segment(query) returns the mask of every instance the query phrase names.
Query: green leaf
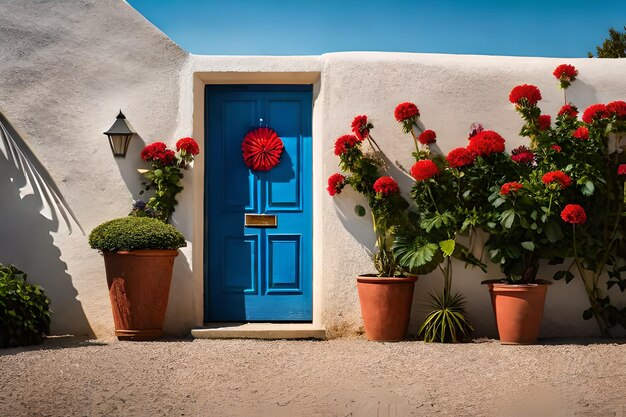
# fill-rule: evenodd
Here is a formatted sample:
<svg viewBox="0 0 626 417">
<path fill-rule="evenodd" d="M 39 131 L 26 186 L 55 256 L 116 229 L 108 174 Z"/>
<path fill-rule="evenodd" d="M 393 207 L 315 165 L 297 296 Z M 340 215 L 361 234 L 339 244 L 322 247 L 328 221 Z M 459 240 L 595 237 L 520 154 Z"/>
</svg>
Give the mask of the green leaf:
<svg viewBox="0 0 626 417">
<path fill-rule="evenodd" d="M 586 320 L 590 320 L 593 316 L 593 311 L 591 307 L 583 312 L 583 319 Z"/>
<path fill-rule="evenodd" d="M 509 229 L 511 228 L 515 219 L 516 214 L 514 210 L 512 209 L 508 209 L 503 212 L 500 217 L 500 222 L 503 227 Z"/>
<path fill-rule="evenodd" d="M 494 207 L 498 207 L 505 203 L 507 201 L 504 198 L 500 197 L 499 197 L 492 203 Z"/>
<path fill-rule="evenodd" d="M 595 188 L 593 182 L 589 181 L 587 181 L 584 185 L 581 190 L 582 194 L 586 196 L 590 196 L 594 194 Z"/>
<path fill-rule="evenodd" d="M 448 257 L 452 255 L 454 251 L 455 247 L 455 242 L 452 238 L 447 240 L 441 241 L 439 242 L 439 246 L 443 252 L 444 256 Z"/>
<path fill-rule="evenodd" d="M 566 270 L 561 270 L 563 271 L 559 271 L 554 274 L 553 279 L 557 281 L 562 279 L 565 278 L 567 284 L 568 283 L 574 278 L 574 276 L 571 272 Z"/>
<path fill-rule="evenodd" d="M 545 229 L 546 235 L 547 238 L 550 243 L 555 243 L 560 240 L 564 238 L 564 236 L 561 227 L 556 222 L 552 221 L 553 222 L 548 222 Z"/>
<path fill-rule="evenodd" d="M 535 247 L 534 243 L 531 241 L 524 241 L 526 242 L 521 242 L 521 246 L 525 249 L 531 252 L 534 251 Z"/>
</svg>

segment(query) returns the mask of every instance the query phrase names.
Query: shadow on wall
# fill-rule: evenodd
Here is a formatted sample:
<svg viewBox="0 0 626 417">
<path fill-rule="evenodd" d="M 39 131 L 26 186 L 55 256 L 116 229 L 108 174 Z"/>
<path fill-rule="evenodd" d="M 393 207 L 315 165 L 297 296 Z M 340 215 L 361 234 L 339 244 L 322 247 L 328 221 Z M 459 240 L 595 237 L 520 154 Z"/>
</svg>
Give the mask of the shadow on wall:
<svg viewBox="0 0 626 417">
<path fill-rule="evenodd" d="M 128 190 L 131 194 L 134 201 L 140 199 L 147 203 L 149 192 L 143 195 L 139 194 L 145 187 L 142 183 L 146 179 L 136 170 L 141 169 L 149 169 L 150 165 L 141 159 L 140 155 L 146 144 L 140 135 L 135 133 L 130 141 L 127 152 L 126 157 L 122 158 L 115 158 L 121 176 Z M 131 207 L 128 207 L 128 211 L 131 212 Z"/>
<path fill-rule="evenodd" d="M 71 233 L 74 225 L 82 232 L 82 229 L 48 173 L 26 144 L 4 117 L 0 113 L 0 196 L 0 240 L 2 247 L 0 254 L 0 263 L 13 264 L 27 273 L 31 282 L 42 286 L 52 301 L 52 331 L 54 332 L 55 322 L 71 322 L 76 334 L 93 337 L 93 333 L 80 303 L 76 298 L 77 292 L 72 283 L 72 277 L 66 272 L 67 266 L 61 259 L 61 251 L 55 245 L 51 232 L 57 232 L 61 223 Z"/>
</svg>

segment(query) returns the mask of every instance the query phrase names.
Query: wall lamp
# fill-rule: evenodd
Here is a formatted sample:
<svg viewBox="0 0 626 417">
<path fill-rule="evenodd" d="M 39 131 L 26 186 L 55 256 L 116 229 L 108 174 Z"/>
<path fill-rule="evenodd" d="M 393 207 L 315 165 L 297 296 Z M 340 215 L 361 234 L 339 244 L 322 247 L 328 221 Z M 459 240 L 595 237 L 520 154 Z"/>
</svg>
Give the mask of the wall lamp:
<svg viewBox="0 0 626 417">
<path fill-rule="evenodd" d="M 111 149 L 115 157 L 125 157 L 130 141 L 134 133 L 121 110 L 120 111 L 115 122 L 108 131 L 103 133 L 108 137 Z"/>
</svg>

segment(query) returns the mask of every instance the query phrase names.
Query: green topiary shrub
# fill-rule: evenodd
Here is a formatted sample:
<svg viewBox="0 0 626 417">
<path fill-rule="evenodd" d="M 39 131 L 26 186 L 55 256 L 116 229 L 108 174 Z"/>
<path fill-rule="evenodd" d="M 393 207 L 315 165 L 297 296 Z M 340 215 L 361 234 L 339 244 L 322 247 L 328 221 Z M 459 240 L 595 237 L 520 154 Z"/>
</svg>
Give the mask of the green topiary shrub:
<svg viewBox="0 0 626 417">
<path fill-rule="evenodd" d="M 6 266 L 0 264 L 0 347 L 10 347 L 28 345 L 41 343 L 45 335 L 49 333 L 50 318 L 51 314 L 49 307 L 50 301 L 40 286 L 26 283 L 26 274 L 12 265 Z"/>
<path fill-rule="evenodd" d="M 115 219 L 104 223 L 94 228 L 89 237 L 89 243 L 92 248 L 104 251 L 121 251 L 147 249 L 176 249 L 186 246 L 185 240 L 182 234 L 172 226 L 154 218 L 142 217 L 131 217 L 133 216 Z"/>
</svg>

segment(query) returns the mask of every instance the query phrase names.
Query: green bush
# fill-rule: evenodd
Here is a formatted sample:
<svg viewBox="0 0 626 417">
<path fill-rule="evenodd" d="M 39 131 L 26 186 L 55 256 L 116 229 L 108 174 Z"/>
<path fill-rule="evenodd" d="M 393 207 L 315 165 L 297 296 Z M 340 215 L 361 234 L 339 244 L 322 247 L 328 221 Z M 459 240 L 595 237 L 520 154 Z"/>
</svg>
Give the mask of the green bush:
<svg viewBox="0 0 626 417">
<path fill-rule="evenodd" d="M 172 226 L 154 218 L 142 217 L 131 217 L 133 216 L 115 219 L 104 223 L 94 228 L 89 237 L 89 243 L 92 248 L 104 251 L 121 251 L 147 249 L 177 249 L 186 245 L 185 239 L 181 233 Z"/>
<path fill-rule="evenodd" d="M 0 264 L 0 347 L 8 347 L 28 345 L 42 343 L 44 335 L 49 333 L 50 318 L 51 314 L 49 307 L 50 301 L 40 286 L 26 283 L 26 274 L 12 265 L 6 266 Z"/>
</svg>

